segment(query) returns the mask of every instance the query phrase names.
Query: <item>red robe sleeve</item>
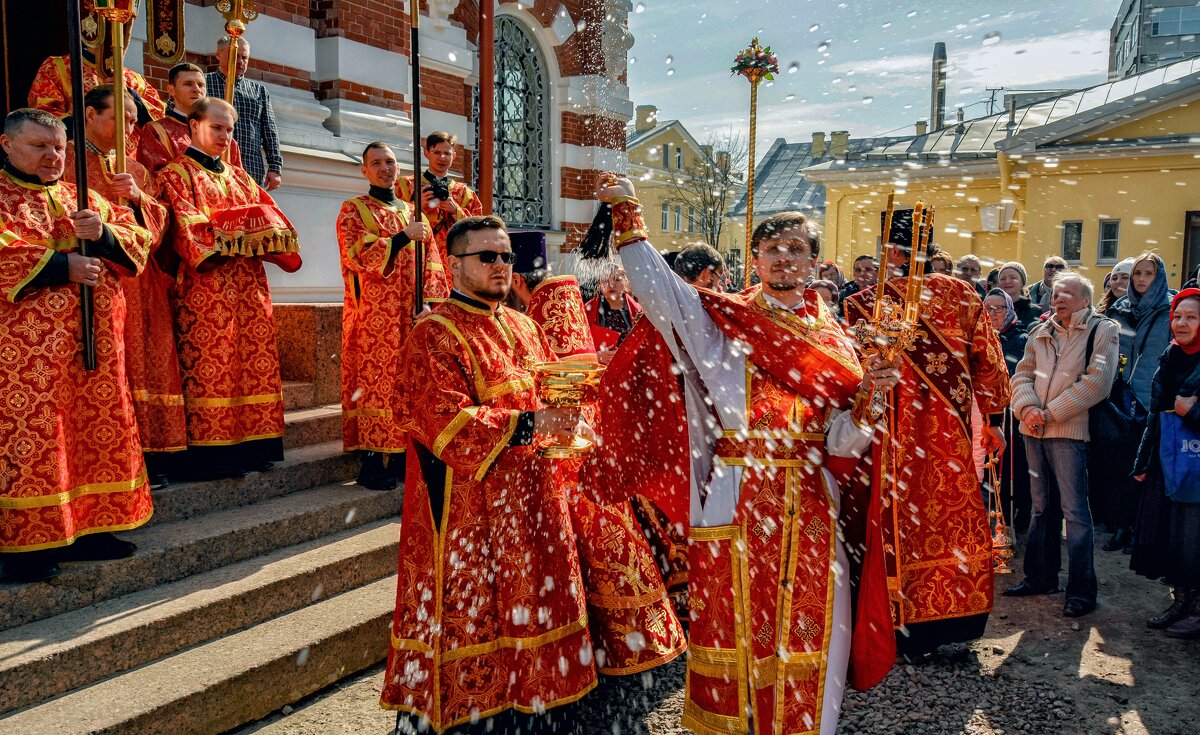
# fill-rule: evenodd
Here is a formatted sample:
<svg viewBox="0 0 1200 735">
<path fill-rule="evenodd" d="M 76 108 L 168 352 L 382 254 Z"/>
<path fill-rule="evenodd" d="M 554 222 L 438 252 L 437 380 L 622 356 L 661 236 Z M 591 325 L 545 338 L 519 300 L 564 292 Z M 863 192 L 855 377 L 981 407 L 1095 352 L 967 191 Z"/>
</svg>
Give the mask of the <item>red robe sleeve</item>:
<svg viewBox="0 0 1200 735">
<path fill-rule="evenodd" d="M 361 277 L 389 275 L 395 269 L 396 254 L 391 246 L 391 237 L 394 233 L 383 228 L 364 200 L 355 198 L 344 202 L 338 217 L 336 227 L 343 264 Z M 408 223 L 407 206 L 399 214 L 402 227 Z"/>
<path fill-rule="evenodd" d="M 110 268 L 123 275 L 133 277 L 141 274 L 145 267 L 154 243 L 154 235 L 138 222 L 133 211 L 129 207 L 113 205 L 93 191 L 89 191 L 89 206 L 100 214 L 105 224 L 113 234 L 118 245 L 134 266 L 134 270 L 110 261 L 104 261 Z"/>
<path fill-rule="evenodd" d="M 208 217 L 196 204 L 196 194 L 192 178 L 185 168 L 177 164 L 170 164 L 159 172 L 157 180 L 160 197 L 171 208 L 174 228 L 172 241 L 174 248 L 181 259 L 199 272 L 212 268 L 204 261 L 217 254 L 212 230 Z"/>
<path fill-rule="evenodd" d="M 442 316 L 432 315 L 419 321 L 406 344 L 401 360 L 397 413 L 401 416 L 401 427 L 458 475 L 481 481 L 507 446 L 517 427 L 519 411 L 478 404 L 471 390 L 473 370 L 470 354 Z"/>
<path fill-rule="evenodd" d="M 9 303 L 15 303 L 21 299 L 27 286 L 48 263 L 55 251 L 42 245 L 30 242 L 14 232 L 7 216 L 0 214 L 0 292 Z"/>
</svg>

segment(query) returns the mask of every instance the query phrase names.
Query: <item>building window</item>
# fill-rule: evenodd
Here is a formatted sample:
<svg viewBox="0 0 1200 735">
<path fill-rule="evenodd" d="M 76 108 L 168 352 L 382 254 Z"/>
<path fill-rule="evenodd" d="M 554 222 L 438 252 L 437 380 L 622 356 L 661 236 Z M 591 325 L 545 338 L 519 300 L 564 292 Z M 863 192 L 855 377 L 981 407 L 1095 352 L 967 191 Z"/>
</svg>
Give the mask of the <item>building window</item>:
<svg viewBox="0 0 1200 735">
<path fill-rule="evenodd" d="M 695 218 L 696 212 L 695 207 L 689 206 L 688 211 L 688 221 L 687 230 L 690 234 L 695 232 Z"/>
<path fill-rule="evenodd" d="M 683 148 L 677 145 L 676 149 L 675 160 L 677 169 L 684 169 L 683 156 Z"/>
<path fill-rule="evenodd" d="M 1200 33 L 1200 7 L 1171 7 L 1167 8 L 1155 8 L 1150 11 L 1150 36 L 1155 37 L 1175 36 Z"/>
<path fill-rule="evenodd" d="M 663 164 L 664 168 L 670 168 L 671 156 L 670 157 L 671 144 L 664 144 L 663 149 Z"/>
<path fill-rule="evenodd" d="M 548 78 L 542 54 L 531 34 L 515 19 L 500 15 L 495 22 L 495 156 L 494 211 L 510 225 L 544 228 L 551 227 L 550 188 L 551 165 L 548 142 L 550 101 Z"/>
<path fill-rule="evenodd" d="M 675 232 L 682 232 L 682 205 L 675 205 L 674 212 L 675 217 L 674 228 Z"/>
<path fill-rule="evenodd" d="M 661 222 L 661 228 L 664 232 L 669 231 L 670 225 L 670 204 L 666 202 L 662 203 Z"/>
<path fill-rule="evenodd" d="M 1119 242 L 1119 220 L 1101 220 L 1099 224 L 1098 259 L 1098 264 L 1111 264 L 1118 262 Z"/>
<path fill-rule="evenodd" d="M 1063 259 L 1070 263 L 1079 263 L 1081 255 L 1082 232 L 1083 224 L 1081 221 L 1064 221 L 1062 225 L 1062 248 L 1061 255 Z"/>
</svg>

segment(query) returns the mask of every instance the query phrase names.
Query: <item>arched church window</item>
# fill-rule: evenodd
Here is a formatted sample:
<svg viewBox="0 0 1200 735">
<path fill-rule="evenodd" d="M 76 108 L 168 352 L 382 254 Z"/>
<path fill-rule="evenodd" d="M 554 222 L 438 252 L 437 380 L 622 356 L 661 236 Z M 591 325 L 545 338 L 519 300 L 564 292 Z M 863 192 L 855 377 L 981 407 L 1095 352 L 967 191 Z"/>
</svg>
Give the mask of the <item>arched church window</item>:
<svg viewBox="0 0 1200 735">
<path fill-rule="evenodd" d="M 548 144 L 550 101 L 546 64 L 531 34 L 515 19 L 505 16 L 496 17 L 495 45 L 495 152 L 494 211 L 511 225 L 547 228 L 552 227 L 550 202 L 551 174 Z"/>
</svg>

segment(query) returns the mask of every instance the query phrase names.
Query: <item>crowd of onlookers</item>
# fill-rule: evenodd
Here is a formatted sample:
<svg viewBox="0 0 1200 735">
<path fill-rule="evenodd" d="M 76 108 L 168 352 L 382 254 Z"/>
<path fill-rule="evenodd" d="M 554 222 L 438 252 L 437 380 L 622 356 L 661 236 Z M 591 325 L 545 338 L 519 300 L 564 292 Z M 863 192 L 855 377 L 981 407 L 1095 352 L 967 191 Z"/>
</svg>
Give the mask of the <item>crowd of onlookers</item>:
<svg viewBox="0 0 1200 735">
<path fill-rule="evenodd" d="M 1128 554 L 1133 572 L 1170 584 L 1175 596 L 1170 608 L 1146 622 L 1176 638 L 1200 638 L 1200 408 L 1195 408 L 1200 388 L 1200 298 L 1194 271 L 1179 292 L 1170 289 L 1166 265 L 1157 254 L 1147 253 L 1121 261 L 1105 276 L 1100 290 L 1057 255 L 1044 260 L 1041 278 L 1031 284 L 1027 269 L 1018 261 L 998 264 L 983 275 L 984 263 L 974 254 L 955 259 L 940 250 L 929 257 L 926 270 L 971 282 L 982 299 L 984 314 L 998 333 L 1013 385 L 1013 397 L 1005 418 L 1006 450 L 1000 461 L 1000 495 L 1011 525 L 1025 545 L 1024 581 L 1004 591 L 1012 597 L 1058 592 L 1063 524 L 1066 528 L 1068 558 L 1065 615 L 1084 615 L 1096 607 L 1097 585 L 1093 562 L 1095 533 L 1104 530 L 1103 552 Z M 856 258 L 850 279 L 831 260 L 820 265 L 811 284 L 835 312 L 847 296 L 877 283 L 879 265 L 872 255 Z"/>
</svg>

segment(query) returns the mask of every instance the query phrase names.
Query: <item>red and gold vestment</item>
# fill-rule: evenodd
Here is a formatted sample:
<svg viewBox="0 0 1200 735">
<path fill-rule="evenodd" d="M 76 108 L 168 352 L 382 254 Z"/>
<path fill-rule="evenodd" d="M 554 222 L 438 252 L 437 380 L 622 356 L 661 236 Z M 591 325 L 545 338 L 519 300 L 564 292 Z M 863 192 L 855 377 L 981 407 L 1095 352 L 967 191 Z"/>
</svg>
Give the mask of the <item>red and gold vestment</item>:
<svg viewBox="0 0 1200 735">
<path fill-rule="evenodd" d="M 973 400 L 984 415 L 1002 412 L 1010 397 L 1009 379 L 1000 343 L 973 288 L 962 280 L 940 275 L 925 275 L 917 345 L 904 354 L 900 383 L 891 395 L 886 446 L 876 443 L 873 484 L 883 492 L 885 542 L 894 625 L 907 627 L 911 636 L 919 633 L 914 625 L 978 616 L 973 638 L 981 634 L 993 601 L 991 533 L 973 461 L 970 421 Z M 844 307 L 848 325 L 871 318 L 875 297 L 874 287 L 850 296 Z M 886 283 L 890 297 L 903 300 L 908 278 L 893 278 Z"/>
<path fill-rule="evenodd" d="M 447 255 L 447 238 L 451 227 L 458 221 L 466 217 L 483 215 L 482 202 L 476 193 L 467 185 L 457 181 L 449 181 L 450 200 L 456 208 L 450 214 L 439 209 L 424 208 L 422 215 L 429 223 L 433 232 L 433 240 L 428 242 L 435 244 L 440 254 L 441 260 L 445 262 Z M 398 198 L 411 204 L 413 200 L 413 176 L 407 176 L 400 179 L 397 183 L 396 190 Z"/>
<path fill-rule="evenodd" d="M 553 357 L 534 321 L 503 305 L 494 309 L 454 294 L 416 324 L 403 351 L 398 409 L 409 441 L 399 558 L 398 592 L 381 705 L 428 718 L 435 732 L 510 709 L 528 713 L 577 701 L 597 684 L 580 568 L 564 484 L 554 463 L 539 456 L 535 447 L 511 445 L 523 413 L 539 408 L 529 361 L 542 362 Z"/>
<path fill-rule="evenodd" d="M 44 60 L 36 74 L 28 95 L 28 106 L 43 110 L 61 118 L 71 114 L 72 104 L 69 56 L 51 56 Z M 124 67 L 125 86 L 140 97 L 152 119 L 160 119 L 165 113 L 165 105 L 154 88 L 148 84 L 143 76 L 130 68 Z M 97 71 L 94 65 L 85 61 L 83 65 L 84 93 L 106 82 Z"/>
<path fill-rule="evenodd" d="M 210 218 L 244 205 L 259 204 L 274 208 L 274 201 L 240 168 L 224 164 L 222 172 L 210 170 L 186 154 L 161 170 L 158 176 L 160 195 L 173 212 L 172 245 L 182 262 L 177 284 L 177 338 L 187 413 L 189 446 L 224 446 L 283 436 L 284 428 L 282 386 L 270 292 L 263 261 L 273 262 L 289 273 L 302 265 L 298 251 L 253 256 L 237 254 L 217 241 Z"/>
<path fill-rule="evenodd" d="M 568 497 L 584 581 L 592 637 L 598 651 L 597 664 L 601 674 L 618 675 L 638 673 L 673 660 L 686 649 L 686 639 L 656 563 L 655 555 L 639 527 L 630 502 L 601 505 L 579 489 L 579 461 L 562 462 L 558 470 L 572 489 Z M 595 350 L 578 283 L 573 275 L 549 277 L 540 282 L 532 293 L 526 312 L 541 328 L 554 357 L 561 360 L 594 360 Z M 601 407 L 587 407 L 584 414 L 594 426 Z M 636 447 L 625 447 L 626 452 L 636 451 Z"/>
<path fill-rule="evenodd" d="M 79 285 L 72 284 L 36 286 L 37 278 L 56 254 L 78 250 L 69 216 L 76 211 L 75 186 L 62 182 L 49 185 L 31 184 L 6 171 L 0 173 L 0 350 L 0 552 L 25 552 L 68 545 L 84 534 L 132 529 L 146 522 L 152 514 L 152 502 L 138 437 L 135 413 L 126 378 L 124 348 L 125 301 L 118 275 L 134 276 L 145 265 L 151 237 L 127 208 L 113 206 L 92 194 L 89 206 L 101 214 L 127 263 L 120 267 L 107 260 L 94 293 L 97 370 L 87 372 L 82 365 Z"/>
<path fill-rule="evenodd" d="M 175 341 L 173 307 L 170 294 L 174 279 L 162 271 L 157 257 L 171 214 L 154 196 L 157 186 L 147 169 L 135 160 L 127 160 L 127 169 L 142 192 L 141 202 L 135 211 L 138 222 L 151 233 L 150 255 L 141 274 L 133 278 L 122 276 L 120 280 L 126 303 L 125 336 L 126 373 L 136 413 L 140 440 L 144 452 L 174 452 L 186 449 L 187 439 L 186 417 L 177 349 Z M 112 191 L 112 168 L 109 159 L 89 149 L 86 155 L 89 188 L 113 204 L 118 202 Z M 69 142 L 64 180 L 74 181 L 74 144 Z"/>
<path fill-rule="evenodd" d="M 398 200 L 388 203 L 366 194 L 343 202 L 336 225 L 344 284 L 342 375 L 343 439 L 345 451 L 365 450 L 389 453 L 404 452 L 405 440 L 393 410 L 397 403 L 401 351 L 412 326 L 414 294 L 415 244 L 411 242 L 397 249 L 390 238 L 410 224 L 411 207 Z M 425 256 L 424 295 L 427 302 L 441 301 L 449 294 L 448 276 L 435 248 Z"/>
</svg>

